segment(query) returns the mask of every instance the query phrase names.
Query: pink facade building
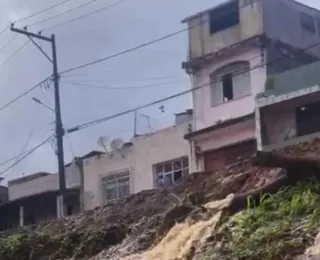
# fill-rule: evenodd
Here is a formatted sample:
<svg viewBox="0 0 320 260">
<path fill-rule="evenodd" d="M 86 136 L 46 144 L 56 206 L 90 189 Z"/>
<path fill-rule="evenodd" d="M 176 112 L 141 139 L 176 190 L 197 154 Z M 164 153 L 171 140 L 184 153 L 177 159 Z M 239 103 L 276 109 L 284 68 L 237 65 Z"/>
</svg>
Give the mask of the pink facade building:
<svg viewBox="0 0 320 260">
<path fill-rule="evenodd" d="M 184 137 L 190 142 L 194 156 L 193 168 L 199 170 L 211 170 L 220 168 L 235 161 L 240 157 L 249 157 L 257 148 L 257 142 L 256 115 L 256 95 L 265 92 L 269 77 L 317 60 L 320 55 L 320 48 L 306 48 L 320 41 L 320 11 L 301 4 L 292 0 L 237 0 L 232 0 L 186 18 L 182 22 L 187 24 L 189 34 L 189 49 L 187 61 L 182 63 L 182 67 L 190 76 L 193 89 L 193 101 L 194 111 L 193 130 Z M 261 141 L 258 137 L 259 148 Z"/>
</svg>

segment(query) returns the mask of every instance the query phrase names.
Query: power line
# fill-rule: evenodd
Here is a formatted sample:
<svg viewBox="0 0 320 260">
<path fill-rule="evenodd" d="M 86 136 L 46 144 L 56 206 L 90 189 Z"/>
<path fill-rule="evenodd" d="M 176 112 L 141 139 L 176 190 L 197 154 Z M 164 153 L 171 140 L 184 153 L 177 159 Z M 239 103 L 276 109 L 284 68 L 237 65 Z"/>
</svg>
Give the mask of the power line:
<svg viewBox="0 0 320 260">
<path fill-rule="evenodd" d="M 203 21 L 199 23 L 189 27 L 174 32 L 155 39 L 139 45 L 133 47 L 114 54 L 83 64 L 60 72 L 61 75 L 66 73 L 80 69 L 89 66 L 108 60 L 134 51 L 138 50 L 147 46 L 150 45 L 154 44 L 185 32 L 193 28 L 201 25 L 208 22 L 209 21 Z M 252 5 L 252 1 L 243 5 L 239 7 L 229 9 L 229 12 L 224 12 L 223 14 L 219 15 L 216 16 L 215 20 L 222 17 L 226 16 L 226 15 L 235 11 L 239 9 L 241 9 L 247 6 Z M 262 0 L 260 0 L 254 0 L 253 2 L 258 2 Z"/>
<path fill-rule="evenodd" d="M 4 32 L 5 34 L 6 30 L 11 26 L 9 25 L 6 27 L 1 31 L 0 32 L 0 37 Z"/>
<path fill-rule="evenodd" d="M 125 111 L 106 117 L 101 118 L 96 120 L 90 121 L 86 123 L 78 125 L 70 129 L 69 128 L 69 132 L 77 131 L 94 125 L 99 124 L 124 115 L 129 114 L 138 110 L 157 104 L 161 103 L 165 101 L 173 99 L 195 91 L 211 85 L 215 83 L 221 82 L 221 80 L 216 80 L 216 81 L 194 87 L 192 88 L 161 99 L 142 105 L 132 109 L 129 109 Z M 237 70 L 241 72 L 235 74 L 235 76 L 243 74 L 251 71 L 257 69 L 266 65 L 270 65 L 284 58 L 285 57 L 281 56 L 269 62 L 262 62 L 261 64 L 254 66 L 254 67 L 244 71 L 242 70 Z M 316 43 L 296 52 L 302 52 L 320 45 L 320 42 Z"/>
<path fill-rule="evenodd" d="M 0 172 L 0 175 L 2 175 L 11 169 L 22 161 L 38 149 L 55 136 L 53 135 L 55 134 L 52 135 L 36 146 L 31 149 L 24 155 L 14 163 L 10 166 L 8 167 L 4 170 Z"/>
<path fill-rule="evenodd" d="M 16 35 L 12 37 L 11 40 L 8 41 L 5 45 L 0 48 L 0 53 L 2 51 L 14 41 L 17 37 L 17 35 Z"/>
<path fill-rule="evenodd" d="M 140 86 L 124 87 L 116 87 L 102 86 L 89 84 L 73 82 L 61 81 L 61 83 L 64 83 L 72 85 L 89 87 L 93 88 L 97 88 L 105 90 L 122 90 L 139 89 L 150 88 L 164 86 L 172 85 L 177 83 L 177 81 L 168 82 L 156 84 L 144 85 Z"/>
<path fill-rule="evenodd" d="M 25 150 L 32 137 L 35 133 L 34 134 L 33 128 L 29 135 L 23 147 L 17 155 L 0 163 L 0 166 L 2 166 L 10 162 L 20 158 L 23 155 L 27 153 L 31 150 L 32 150 L 32 148 L 26 151 Z M 37 133 L 44 129 L 45 129 L 49 126 L 53 124 L 55 122 L 51 122 L 51 123 L 46 125 L 39 131 L 35 132 Z"/>
<path fill-rule="evenodd" d="M 30 24 L 27 26 L 32 26 L 48 21 L 61 16 L 74 11 L 81 8 L 91 4 L 97 1 L 100 1 L 98 0 L 92 0 L 88 2 L 86 2 L 76 7 L 65 10 L 65 11 L 52 16 Z"/>
<path fill-rule="evenodd" d="M 27 90 L 9 102 L 1 107 L 0 106 L 0 111 L 6 108 L 14 103 L 24 96 L 31 92 L 32 91 L 46 82 L 50 77 L 48 77 L 46 78 L 31 88 Z"/>
<path fill-rule="evenodd" d="M 80 16 L 69 20 L 64 22 L 59 23 L 46 28 L 42 29 L 42 31 L 46 31 L 59 27 L 63 25 L 68 24 L 75 21 L 89 16 L 106 10 L 111 8 L 117 5 L 126 1 L 127 0 L 121 0 L 117 2 L 109 5 L 105 7 L 94 11 Z"/>
<path fill-rule="evenodd" d="M 29 42 L 29 40 L 28 40 L 18 49 L 10 56 L 4 61 L 0 64 L 0 67 L 4 66 L 8 61 L 9 61 L 16 55 L 25 47 L 26 47 L 26 46 Z"/>
<path fill-rule="evenodd" d="M 37 15 L 50 10 L 54 8 L 64 4 L 72 0 L 65 0 L 57 4 L 55 4 L 51 6 L 39 11 L 24 17 L 15 21 L 14 23 L 20 22 L 32 17 L 36 16 Z M 8 25 L 7 30 L 9 27 Z"/>
</svg>

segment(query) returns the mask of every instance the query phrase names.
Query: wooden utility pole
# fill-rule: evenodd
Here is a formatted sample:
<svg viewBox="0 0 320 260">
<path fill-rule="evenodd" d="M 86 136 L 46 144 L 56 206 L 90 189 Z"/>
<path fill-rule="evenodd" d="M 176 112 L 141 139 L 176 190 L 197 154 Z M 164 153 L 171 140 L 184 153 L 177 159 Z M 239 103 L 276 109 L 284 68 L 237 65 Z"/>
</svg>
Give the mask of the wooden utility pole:
<svg viewBox="0 0 320 260">
<path fill-rule="evenodd" d="M 58 212 L 60 213 L 58 217 L 63 217 L 65 214 L 64 199 L 66 187 L 65 180 L 64 155 L 63 146 L 63 142 L 64 130 L 62 125 L 61 112 L 60 100 L 59 83 L 59 78 L 57 62 L 56 44 L 55 40 L 55 36 L 53 33 L 50 37 L 42 36 L 40 32 L 38 34 L 26 31 L 26 27 L 24 30 L 15 28 L 13 24 L 11 26 L 11 31 L 22 34 L 26 35 L 53 65 L 53 73 L 54 91 L 55 107 L 55 111 L 56 121 L 55 119 L 56 126 L 55 130 L 56 134 L 57 146 L 57 151 L 56 151 L 58 159 L 59 179 L 59 185 L 60 195 L 58 200 L 59 202 L 59 208 Z M 43 50 L 32 38 L 43 40 L 51 43 L 52 53 L 52 60 Z"/>
</svg>

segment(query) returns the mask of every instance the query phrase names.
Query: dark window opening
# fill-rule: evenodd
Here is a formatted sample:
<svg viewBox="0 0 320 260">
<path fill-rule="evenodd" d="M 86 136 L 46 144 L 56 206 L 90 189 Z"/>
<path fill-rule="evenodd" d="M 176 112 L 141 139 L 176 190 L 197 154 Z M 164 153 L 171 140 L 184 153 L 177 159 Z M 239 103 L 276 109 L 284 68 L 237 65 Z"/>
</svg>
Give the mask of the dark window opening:
<svg viewBox="0 0 320 260">
<path fill-rule="evenodd" d="M 231 74 L 227 74 L 223 76 L 222 75 L 223 92 L 223 101 L 228 101 L 233 99 L 233 83 L 232 74 L 230 73 Z"/>
<path fill-rule="evenodd" d="M 300 15 L 300 23 L 303 28 L 308 31 L 312 33 L 315 33 L 316 31 L 314 19 L 312 16 L 306 13 L 301 12 Z"/>
<path fill-rule="evenodd" d="M 67 216 L 71 216 L 73 213 L 73 206 L 69 205 L 67 207 Z"/>
<path fill-rule="evenodd" d="M 315 102 L 317 103 L 314 103 L 299 107 L 296 110 L 296 120 L 297 134 L 298 136 L 302 136 L 318 132 L 320 131 L 320 102 Z"/>
<path fill-rule="evenodd" d="M 239 22 L 239 12 L 238 1 L 233 1 L 231 2 L 223 5 L 209 12 L 210 30 L 211 34 L 221 31 L 234 26 L 238 24 Z"/>
</svg>

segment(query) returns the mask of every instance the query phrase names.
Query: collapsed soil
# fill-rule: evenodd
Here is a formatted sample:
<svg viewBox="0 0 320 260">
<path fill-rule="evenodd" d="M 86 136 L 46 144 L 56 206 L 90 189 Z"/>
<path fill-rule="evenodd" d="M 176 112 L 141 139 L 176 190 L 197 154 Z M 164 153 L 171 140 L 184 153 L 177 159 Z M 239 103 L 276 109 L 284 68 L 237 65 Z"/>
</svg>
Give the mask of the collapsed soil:
<svg viewBox="0 0 320 260">
<path fill-rule="evenodd" d="M 181 198 L 185 198 L 189 193 L 202 191 L 206 194 L 206 202 L 223 199 L 230 194 L 249 191 L 261 187 L 277 177 L 278 170 L 251 166 L 250 161 L 239 159 L 236 163 L 216 172 L 204 172 L 192 174 L 178 185 L 166 190 L 157 189 L 140 192 L 113 204 L 61 220 L 57 220 L 38 226 L 35 230 L 0 238 L 0 260 L 7 260 L 85 259 L 122 259 L 126 256 L 133 256 L 149 249 L 160 241 L 176 222 L 183 222 L 189 215 L 194 213 L 195 208 L 191 206 L 174 205 L 171 193 Z M 232 224 L 223 226 L 226 236 L 213 240 L 220 245 L 219 251 L 214 244 L 205 248 L 202 253 L 193 257 L 197 259 L 233 259 L 259 259 L 254 256 L 250 258 L 246 255 L 240 257 L 229 252 L 239 252 L 241 248 L 245 249 L 247 245 L 234 243 L 233 238 L 227 235 L 230 228 L 234 223 L 231 217 L 223 222 Z M 320 149 L 320 139 L 315 139 L 311 142 L 307 142 L 279 150 L 279 152 L 288 155 L 296 155 L 300 156 L 310 154 L 319 155 Z M 315 234 L 313 232 L 307 234 L 310 240 L 304 240 L 298 244 L 299 250 L 293 251 L 298 255 L 306 248 Z M 177 213 L 168 220 L 167 213 L 173 208 L 178 208 Z M 243 229 L 241 234 L 245 235 L 250 231 Z M 222 239 L 230 243 L 223 243 L 218 239 Z M 266 259 L 286 259 L 284 258 L 262 258 Z M 251 221 L 243 223 L 251 225 Z M 273 210 L 278 211 L 277 206 Z M 253 213 L 253 219 L 257 217 Z M 315 222 L 314 227 L 319 222 Z M 215 254 L 220 257 L 215 258 Z"/>
</svg>

